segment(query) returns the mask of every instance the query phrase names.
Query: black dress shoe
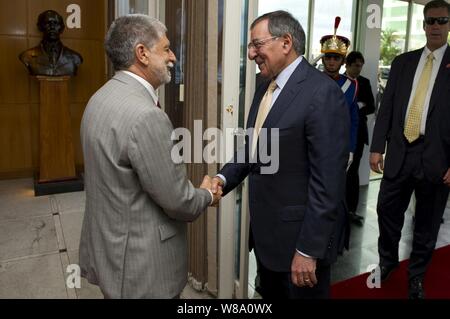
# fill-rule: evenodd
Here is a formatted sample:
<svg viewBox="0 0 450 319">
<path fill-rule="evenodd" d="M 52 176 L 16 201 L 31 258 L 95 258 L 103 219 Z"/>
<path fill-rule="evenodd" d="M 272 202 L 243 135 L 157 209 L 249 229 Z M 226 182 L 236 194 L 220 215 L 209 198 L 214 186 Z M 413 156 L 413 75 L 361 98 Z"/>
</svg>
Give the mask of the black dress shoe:
<svg viewBox="0 0 450 319">
<path fill-rule="evenodd" d="M 398 263 L 390 266 L 380 265 L 380 278 L 382 282 L 387 280 L 393 271 L 398 267 Z"/>
<path fill-rule="evenodd" d="M 412 278 L 414 279 L 409 280 L 409 299 L 425 299 L 425 294 L 423 284 L 423 278 L 419 277 Z"/>
<path fill-rule="evenodd" d="M 359 226 L 362 226 L 364 221 L 364 217 L 359 215 L 354 212 L 349 212 L 349 218 L 351 222 Z"/>
</svg>

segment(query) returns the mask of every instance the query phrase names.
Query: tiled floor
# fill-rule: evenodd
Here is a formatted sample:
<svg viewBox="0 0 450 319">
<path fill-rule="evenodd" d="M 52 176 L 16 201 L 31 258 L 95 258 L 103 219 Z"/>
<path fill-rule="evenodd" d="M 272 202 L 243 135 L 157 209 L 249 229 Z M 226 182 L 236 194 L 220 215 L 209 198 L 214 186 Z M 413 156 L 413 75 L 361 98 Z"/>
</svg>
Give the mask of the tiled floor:
<svg viewBox="0 0 450 319">
<path fill-rule="evenodd" d="M 66 281 L 70 272 L 69 265 L 78 263 L 78 247 L 84 210 L 85 192 L 80 192 L 38 197 L 34 197 L 32 179 L 19 179 L 21 180 L 0 181 L 0 298 L 49 298 L 62 299 L 91 298 L 103 298 L 99 289 L 82 279 L 80 289 L 67 288 Z M 376 264 L 378 260 L 377 251 L 378 228 L 375 209 L 379 185 L 379 181 L 374 181 L 367 187 L 361 187 L 361 202 L 359 214 L 366 216 L 363 227 L 352 226 L 351 249 L 340 257 L 332 272 L 332 281 L 336 282 L 364 272 L 370 264 Z M 400 250 L 401 259 L 407 259 L 410 250 L 412 221 L 411 212 L 407 212 Z M 441 227 L 438 242 L 438 247 L 450 244 L 450 207 L 445 213 L 445 223 Z M 253 296 L 253 281 L 256 274 L 255 256 L 251 256 L 249 269 L 250 285 L 250 296 Z M 190 299 L 199 298 L 208 298 L 208 294 L 199 294 L 188 286 L 183 292 L 182 297 Z"/>
<path fill-rule="evenodd" d="M 34 197 L 33 182 L 30 178 L 18 180 L 0 181 L 0 299 L 9 298 L 93 299 L 104 298 L 98 287 L 88 283 L 85 279 L 81 278 L 81 289 L 70 289 L 66 283 L 69 275 L 73 273 L 68 265 L 78 264 L 78 248 L 84 211 L 85 197 L 85 192 L 69 193 L 38 197 Z M 199 293 L 187 285 L 181 297 L 186 299 L 211 298 L 208 293 Z"/>
<path fill-rule="evenodd" d="M 67 266 L 78 263 L 78 246 L 84 207 L 84 192 L 61 194 L 38 197 L 34 197 L 33 184 L 31 179 L 0 181 L 0 298 L 48 298 L 63 299 L 86 298 L 103 298 L 98 287 L 91 285 L 82 279 L 81 289 L 69 289 L 66 284 L 66 279 L 69 274 Z"/>
</svg>

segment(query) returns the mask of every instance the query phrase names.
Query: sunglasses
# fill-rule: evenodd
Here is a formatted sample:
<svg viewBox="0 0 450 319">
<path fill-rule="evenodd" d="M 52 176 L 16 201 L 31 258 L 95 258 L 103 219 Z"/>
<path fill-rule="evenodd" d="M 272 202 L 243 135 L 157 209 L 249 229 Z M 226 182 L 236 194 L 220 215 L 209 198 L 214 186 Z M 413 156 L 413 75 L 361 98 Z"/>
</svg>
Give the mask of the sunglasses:
<svg viewBox="0 0 450 319">
<path fill-rule="evenodd" d="M 439 25 L 443 25 L 448 23 L 449 21 L 449 17 L 429 17 L 424 20 L 427 25 L 434 25 L 435 22 L 438 22 Z"/>
</svg>

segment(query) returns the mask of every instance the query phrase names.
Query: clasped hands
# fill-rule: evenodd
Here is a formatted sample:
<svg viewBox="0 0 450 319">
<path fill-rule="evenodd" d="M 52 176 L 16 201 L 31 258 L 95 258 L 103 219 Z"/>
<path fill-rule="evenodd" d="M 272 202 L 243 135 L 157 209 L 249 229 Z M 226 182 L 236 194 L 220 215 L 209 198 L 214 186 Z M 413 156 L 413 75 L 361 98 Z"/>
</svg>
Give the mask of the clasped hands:
<svg viewBox="0 0 450 319">
<path fill-rule="evenodd" d="M 213 197 L 213 201 L 210 206 L 215 207 L 219 206 L 218 205 L 220 200 L 221 200 L 223 191 L 222 191 L 224 183 L 219 177 L 215 177 L 211 178 L 210 176 L 206 175 L 205 175 L 200 187 L 201 188 L 209 190 L 212 193 Z"/>
</svg>

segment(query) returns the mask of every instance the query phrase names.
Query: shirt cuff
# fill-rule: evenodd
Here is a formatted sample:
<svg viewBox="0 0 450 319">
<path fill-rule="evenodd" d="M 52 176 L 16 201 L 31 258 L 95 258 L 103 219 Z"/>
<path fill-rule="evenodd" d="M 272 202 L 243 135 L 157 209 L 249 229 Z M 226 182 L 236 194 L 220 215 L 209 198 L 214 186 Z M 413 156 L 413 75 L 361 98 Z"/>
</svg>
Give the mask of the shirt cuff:
<svg viewBox="0 0 450 319">
<path fill-rule="evenodd" d="M 297 253 L 298 253 L 303 256 L 307 258 L 310 258 L 315 259 L 317 258 L 308 255 L 304 253 L 303 253 L 297 249 L 296 248 Z"/>
<path fill-rule="evenodd" d="M 222 175 L 222 174 L 218 174 L 214 177 L 219 177 L 223 182 L 224 183 L 223 188 L 225 187 L 227 182 L 225 176 Z"/>
<path fill-rule="evenodd" d="M 208 189 L 206 189 L 210 194 L 211 195 L 211 199 L 210 206 L 212 205 L 214 201 L 214 197 L 212 191 Z"/>
</svg>

